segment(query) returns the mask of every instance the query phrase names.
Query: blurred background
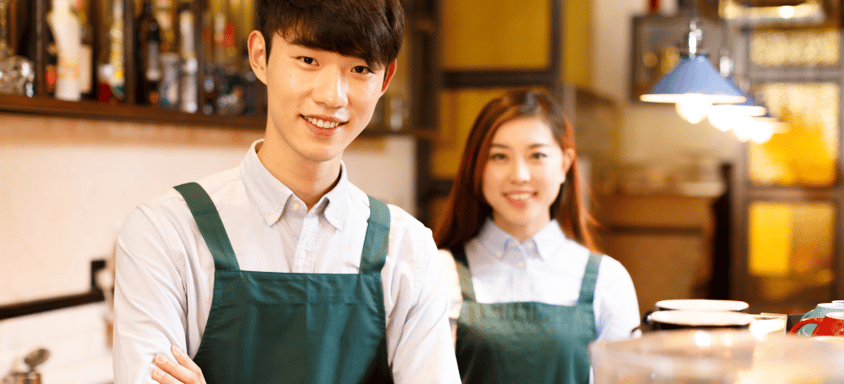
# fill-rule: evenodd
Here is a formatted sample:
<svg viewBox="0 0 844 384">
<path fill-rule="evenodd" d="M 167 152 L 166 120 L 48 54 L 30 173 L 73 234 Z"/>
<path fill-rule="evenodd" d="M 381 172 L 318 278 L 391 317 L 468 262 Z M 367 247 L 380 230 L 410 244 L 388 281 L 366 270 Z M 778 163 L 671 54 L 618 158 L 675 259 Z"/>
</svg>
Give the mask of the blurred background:
<svg viewBox="0 0 844 384">
<path fill-rule="evenodd" d="M 446 0 L 405 0 L 406 35 L 396 78 L 378 105 L 373 121 L 344 156 L 352 181 L 376 197 L 406 209 L 433 229 L 441 213 L 472 121 L 487 100 L 514 86 L 544 89 L 558 97 L 577 132 L 577 149 L 601 250 L 622 262 L 634 280 L 642 313 L 662 299 L 703 298 L 745 300 L 752 312 L 801 313 L 844 295 L 841 163 L 842 93 L 841 5 L 839 0 Z M 130 209 L 172 187 L 239 165 L 250 143 L 262 136 L 265 123 L 266 92 L 246 63 L 245 39 L 256 23 L 253 0 L 0 0 L 0 277 L 0 373 L 26 369 L 22 356 L 41 346 L 52 354 L 39 368 L 47 383 L 111 383 L 110 320 L 111 262 L 116 235 Z M 704 56 L 714 72 L 764 111 L 764 116 L 717 115 L 716 108 L 641 101 L 688 56 Z M 698 51 L 690 54 L 690 31 Z"/>
</svg>

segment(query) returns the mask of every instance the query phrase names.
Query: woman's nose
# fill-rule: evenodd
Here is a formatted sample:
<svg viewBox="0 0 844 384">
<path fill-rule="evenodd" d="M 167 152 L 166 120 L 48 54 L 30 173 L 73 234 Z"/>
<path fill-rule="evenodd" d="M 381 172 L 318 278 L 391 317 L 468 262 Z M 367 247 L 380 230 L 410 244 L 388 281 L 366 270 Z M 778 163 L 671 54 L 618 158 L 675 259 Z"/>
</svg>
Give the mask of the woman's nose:
<svg viewBox="0 0 844 384">
<path fill-rule="evenodd" d="M 524 161 L 519 160 L 512 162 L 511 171 L 511 177 L 513 181 L 520 182 L 528 181 L 530 178 L 530 171 L 528 165 Z"/>
</svg>

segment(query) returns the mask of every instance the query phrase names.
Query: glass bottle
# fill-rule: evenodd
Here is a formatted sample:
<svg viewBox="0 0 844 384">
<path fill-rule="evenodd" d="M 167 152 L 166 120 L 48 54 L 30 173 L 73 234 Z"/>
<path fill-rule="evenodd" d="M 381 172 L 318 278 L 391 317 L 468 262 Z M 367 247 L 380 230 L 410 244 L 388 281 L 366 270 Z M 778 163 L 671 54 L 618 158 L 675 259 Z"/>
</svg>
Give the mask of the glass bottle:
<svg viewBox="0 0 844 384">
<path fill-rule="evenodd" d="M 111 45 L 109 35 L 112 14 L 111 10 L 112 4 L 112 0 L 97 0 L 101 14 L 97 16 L 101 18 L 96 34 L 97 37 L 98 51 L 96 59 L 96 99 L 103 103 L 114 103 L 118 101 L 114 97 L 111 88 L 110 80 L 113 72 L 110 61 L 110 49 Z"/>
<path fill-rule="evenodd" d="M 182 69 L 179 87 L 180 109 L 184 112 L 193 113 L 198 110 L 198 102 L 197 98 L 198 88 L 198 62 L 195 47 L 194 32 L 195 18 L 190 3 L 182 3 L 178 9 L 179 25 L 180 54 L 182 61 Z"/>
<path fill-rule="evenodd" d="M 88 16 L 89 9 L 87 0 L 76 0 L 75 12 L 80 24 L 81 42 L 79 53 L 79 87 L 83 98 L 91 98 L 93 89 L 93 67 L 93 48 L 94 44 L 93 39 L 94 32 Z"/>
<path fill-rule="evenodd" d="M 209 6 L 205 12 L 203 31 L 203 43 L 205 61 L 203 71 L 203 82 L 202 87 L 203 91 L 202 104 L 201 110 L 204 115 L 211 115 L 215 113 L 216 88 L 214 55 L 213 34 L 213 11 Z"/>
<path fill-rule="evenodd" d="M 135 46 L 135 62 L 138 66 L 136 81 L 136 103 L 158 105 L 158 85 L 162 76 L 160 64 L 160 29 L 159 24 L 154 15 L 152 0 L 144 0 L 141 13 L 137 19 Z"/>
<path fill-rule="evenodd" d="M 154 15 L 159 25 L 160 31 L 160 52 L 176 52 L 176 34 L 174 30 L 175 18 L 175 10 L 173 4 L 173 0 L 156 0 L 154 6 Z"/>
<path fill-rule="evenodd" d="M 123 0 L 114 0 L 112 4 L 112 18 L 110 27 L 108 32 L 109 38 L 109 50 L 108 61 L 111 71 L 108 77 L 108 82 L 111 88 L 111 92 L 114 98 L 122 102 L 125 97 L 125 82 L 124 59 L 124 35 L 123 31 L 124 27 L 123 18 Z"/>
<path fill-rule="evenodd" d="M 79 21 L 72 11 L 71 6 L 68 0 L 52 0 L 53 8 L 47 16 L 50 27 L 53 31 L 53 35 L 59 37 L 56 39 L 58 60 L 56 75 L 55 97 L 62 100 L 77 101 L 81 98 L 79 83 L 79 50 L 81 43 L 81 34 Z"/>
<path fill-rule="evenodd" d="M 34 93 L 34 67 L 32 61 L 24 57 L 16 55 L 11 49 L 8 39 L 8 8 L 12 0 L 0 0 L 0 93 L 5 94 L 26 94 L 28 89 L 30 98 Z"/>
<path fill-rule="evenodd" d="M 51 28 L 45 26 L 44 30 L 45 38 L 44 42 L 45 46 L 45 72 L 43 78 L 36 78 L 25 87 L 24 94 L 31 97 L 35 95 L 35 82 L 43 83 L 47 96 L 53 96 L 56 82 L 57 54 L 57 49 Z M 38 45 L 37 36 L 34 23 L 30 22 L 25 27 L 20 37 L 19 44 L 19 54 L 34 62 L 37 56 L 36 52 Z"/>
</svg>

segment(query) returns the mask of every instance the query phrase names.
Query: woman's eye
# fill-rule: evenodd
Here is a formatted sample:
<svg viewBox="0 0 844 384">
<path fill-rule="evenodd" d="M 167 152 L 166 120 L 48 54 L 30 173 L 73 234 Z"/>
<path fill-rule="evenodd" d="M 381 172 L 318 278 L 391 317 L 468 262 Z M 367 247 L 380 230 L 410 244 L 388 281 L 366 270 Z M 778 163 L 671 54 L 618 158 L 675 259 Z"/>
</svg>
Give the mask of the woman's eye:
<svg viewBox="0 0 844 384">
<path fill-rule="evenodd" d="M 539 152 L 531 155 L 532 158 L 537 159 L 543 159 L 547 157 L 548 156 L 544 153 Z"/>
<path fill-rule="evenodd" d="M 506 156 L 503 154 L 499 153 L 495 153 L 490 155 L 490 160 L 501 160 L 506 159 Z"/>
<path fill-rule="evenodd" d="M 355 73 L 362 74 L 371 73 L 372 71 L 371 69 L 365 66 L 357 66 L 353 68 L 353 70 Z"/>
</svg>

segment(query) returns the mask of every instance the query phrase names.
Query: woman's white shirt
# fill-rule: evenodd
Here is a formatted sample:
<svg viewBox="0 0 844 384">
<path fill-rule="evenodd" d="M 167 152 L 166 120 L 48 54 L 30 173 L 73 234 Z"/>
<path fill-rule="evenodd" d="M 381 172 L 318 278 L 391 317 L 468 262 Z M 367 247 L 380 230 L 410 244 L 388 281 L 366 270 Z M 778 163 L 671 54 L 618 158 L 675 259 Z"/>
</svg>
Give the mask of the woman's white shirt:
<svg viewBox="0 0 844 384">
<path fill-rule="evenodd" d="M 590 253 L 588 249 L 565 236 L 557 222 L 553 220 L 533 236 L 522 243 L 497 226 L 491 219 L 487 219 L 478 234 L 464 245 L 477 301 L 481 303 L 524 302 L 540 302 L 549 304 L 570 306 L 576 303 L 580 292 L 581 282 Z M 639 335 L 631 332 L 640 324 L 640 314 L 634 286 L 628 272 L 618 261 L 605 255 L 601 261 L 595 289 L 594 308 L 598 340 L 617 340 Z M 443 262 L 450 300 L 449 318 L 454 334 L 462 303 L 462 295 L 454 260 L 449 250 L 440 250 L 439 254 Z"/>
</svg>

